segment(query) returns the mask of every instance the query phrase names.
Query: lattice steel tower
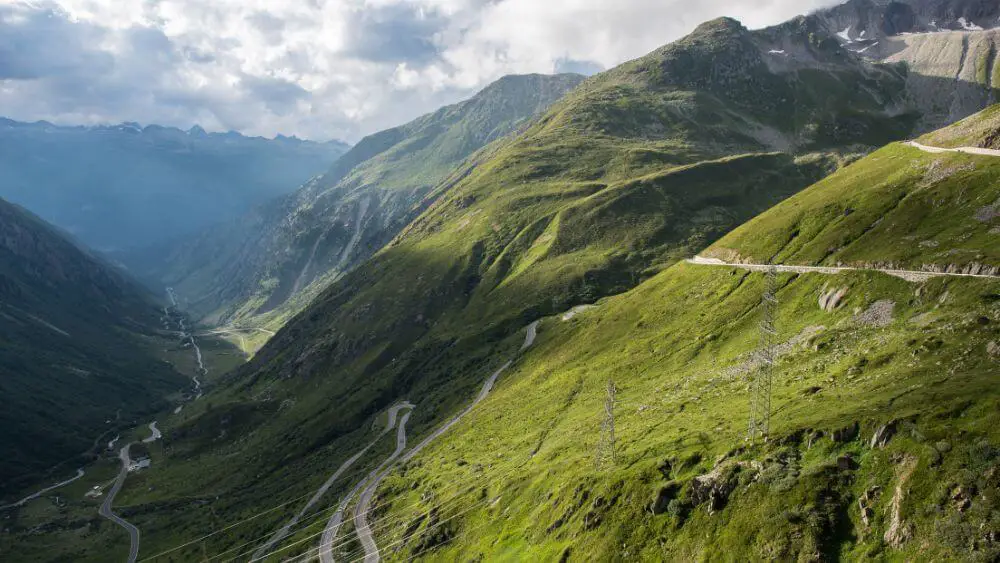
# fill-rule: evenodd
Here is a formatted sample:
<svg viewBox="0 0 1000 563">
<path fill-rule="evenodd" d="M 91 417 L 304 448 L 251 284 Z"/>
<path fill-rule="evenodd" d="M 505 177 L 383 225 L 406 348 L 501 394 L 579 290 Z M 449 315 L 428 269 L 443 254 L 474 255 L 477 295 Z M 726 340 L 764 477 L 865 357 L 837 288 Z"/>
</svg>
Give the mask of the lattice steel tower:
<svg viewBox="0 0 1000 563">
<path fill-rule="evenodd" d="M 758 369 L 751 373 L 750 410 L 747 440 L 752 443 L 760 438 L 766 441 L 769 431 L 771 408 L 771 398 L 772 380 L 776 355 L 776 332 L 774 322 L 778 302 L 776 297 L 777 289 L 777 269 L 771 264 L 766 273 L 765 290 L 761 302 L 763 317 L 760 324 L 757 358 Z"/>
</svg>

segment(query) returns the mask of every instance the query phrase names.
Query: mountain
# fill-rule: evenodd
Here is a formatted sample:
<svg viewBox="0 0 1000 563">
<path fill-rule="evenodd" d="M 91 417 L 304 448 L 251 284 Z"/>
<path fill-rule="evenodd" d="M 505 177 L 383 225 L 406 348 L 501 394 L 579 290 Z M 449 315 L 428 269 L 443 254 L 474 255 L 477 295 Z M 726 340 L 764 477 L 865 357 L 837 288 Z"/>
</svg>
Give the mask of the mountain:
<svg viewBox="0 0 1000 563">
<path fill-rule="evenodd" d="M 393 559 L 672 560 L 988 560 L 1000 554 L 994 517 L 1000 492 L 1000 437 L 994 415 L 1000 403 L 994 380 L 1000 365 L 1000 183 L 1000 157 L 928 152 L 905 144 L 891 144 L 782 202 L 716 242 L 702 255 L 758 266 L 850 267 L 857 270 L 781 270 L 770 285 L 766 273 L 709 261 L 677 264 L 624 294 L 604 300 L 572 317 L 543 318 L 534 347 L 502 375 L 495 391 L 462 422 L 381 486 L 372 523 L 379 546 Z M 753 379 L 763 376 L 763 357 L 773 357 L 770 439 L 746 442 Z M 962 137 L 970 130 L 997 130 L 997 108 L 921 140 Z M 604 422 L 609 378 L 615 381 L 613 412 L 617 463 L 612 464 Z M 930 276 L 922 272 L 979 273 L 994 277 Z M 763 297 L 770 290 L 775 302 L 769 315 Z"/>
<path fill-rule="evenodd" d="M 386 559 L 493 560 L 613 560 L 961 558 L 971 550 L 996 558 L 995 505 L 1000 437 L 994 428 L 996 359 L 1000 345 L 994 278 L 930 276 L 926 270 L 990 273 L 996 263 L 996 159 L 959 153 L 931 153 L 894 142 L 925 131 L 924 104 L 947 103 L 962 81 L 926 76 L 943 87 L 914 89 L 916 71 L 856 54 L 817 14 L 755 32 L 728 18 L 708 22 L 677 42 L 586 80 L 508 137 L 493 142 L 427 190 L 411 220 L 390 242 L 324 289 L 245 365 L 228 375 L 208 399 L 167 420 L 157 468 L 131 480 L 119 501 L 143 533 L 143 557 L 312 558 L 340 504 L 359 513 L 334 534 L 333 557 L 350 560 L 364 557 L 368 528 Z M 774 368 L 770 439 L 746 443 L 750 381 L 762 367 L 761 340 Z M 102 535 L 67 555 L 81 561 L 123 546 L 120 536 Z M 800 269 L 767 276 L 749 271 L 777 256 Z M 27 517 L 12 524 L 18 548 L 34 544 Z M 80 530 L 70 526 L 45 538 L 56 544 Z M 977 135 L 984 127 L 978 118 L 961 126 Z M 728 265 L 718 256 L 761 264 Z"/>
<path fill-rule="evenodd" d="M 459 165 L 477 151 L 517 129 L 579 83 L 584 77 L 565 74 L 553 76 L 533 75 L 504 77 L 468 100 L 421 117 L 405 125 L 368 136 L 340 158 L 326 174 L 313 179 L 293 194 L 259 207 L 247 215 L 175 245 L 138 253 L 127 263 L 146 280 L 174 287 L 187 299 L 188 310 L 215 322 L 231 322 L 274 311 L 319 279 L 309 297 L 380 249 L 421 211 L 421 201 Z M 296 312 L 310 300 L 301 296 L 296 303 L 276 313 L 280 318 Z"/>
<path fill-rule="evenodd" d="M 50 225 L 21 208 L 0 199 L 0 394 L 4 399 L 0 415 L 0 441 L 4 454 L 0 460 L 0 492 L 6 494 L 30 481 L 37 481 L 52 466 L 69 461 L 73 470 L 82 464 L 82 454 L 115 429 L 165 407 L 165 396 L 187 386 L 187 382 L 166 363 L 154 358 L 155 328 L 159 323 L 158 307 L 146 293 L 109 266 L 85 252 Z"/>
<path fill-rule="evenodd" d="M 144 127 L 134 123 L 96 127 L 58 127 L 46 122 L 24 123 L 0 118 L 0 196 L 33 210 L 46 220 L 73 234 L 87 245 L 106 252 L 154 244 L 191 234 L 214 223 L 236 216 L 258 204 L 286 193 L 327 167 L 349 147 L 340 142 L 316 143 L 285 137 L 272 140 L 245 137 L 236 133 L 207 133 L 197 126 L 188 131 L 152 125 Z"/>
<path fill-rule="evenodd" d="M 875 2 L 868 0 L 855 0 L 841 6 L 809 16 L 830 33 L 848 50 L 867 58 L 906 67 L 910 100 L 921 112 L 920 130 L 932 130 L 965 117 L 1000 99 L 1000 66 L 996 65 L 1000 42 L 1000 7 L 995 2 L 983 1 L 958 2 L 943 0 L 911 0 L 904 2 Z"/>
</svg>

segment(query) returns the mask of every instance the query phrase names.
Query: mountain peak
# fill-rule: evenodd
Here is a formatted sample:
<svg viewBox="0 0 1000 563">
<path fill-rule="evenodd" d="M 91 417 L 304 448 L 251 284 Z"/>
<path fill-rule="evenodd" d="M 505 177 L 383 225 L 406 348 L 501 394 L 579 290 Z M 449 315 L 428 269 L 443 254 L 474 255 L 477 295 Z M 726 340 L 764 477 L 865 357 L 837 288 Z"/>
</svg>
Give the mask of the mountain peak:
<svg viewBox="0 0 1000 563">
<path fill-rule="evenodd" d="M 740 21 L 730 17 L 720 17 L 700 24 L 690 35 L 699 35 L 722 32 L 727 33 L 739 32 L 747 30 Z"/>
</svg>

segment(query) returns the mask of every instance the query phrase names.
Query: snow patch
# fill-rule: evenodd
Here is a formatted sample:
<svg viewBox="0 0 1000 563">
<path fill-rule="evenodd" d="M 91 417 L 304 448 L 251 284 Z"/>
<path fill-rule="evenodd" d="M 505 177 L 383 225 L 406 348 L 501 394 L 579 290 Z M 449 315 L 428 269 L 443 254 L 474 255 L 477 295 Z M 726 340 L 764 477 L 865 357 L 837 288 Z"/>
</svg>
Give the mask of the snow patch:
<svg viewBox="0 0 1000 563">
<path fill-rule="evenodd" d="M 847 28 L 842 31 L 837 33 L 837 36 L 844 40 L 846 42 L 851 42 L 850 33 L 852 26 L 848 26 Z"/>
<path fill-rule="evenodd" d="M 770 49 L 769 54 L 782 55 L 787 56 L 787 54 L 785 50 L 771 50 Z"/>
<path fill-rule="evenodd" d="M 874 43 L 856 52 L 859 54 L 863 54 L 870 49 L 879 45 L 879 41 Z"/>
<path fill-rule="evenodd" d="M 959 17 L 958 20 L 959 25 L 964 29 L 968 31 L 982 31 L 985 29 L 969 21 L 963 17 Z"/>
</svg>

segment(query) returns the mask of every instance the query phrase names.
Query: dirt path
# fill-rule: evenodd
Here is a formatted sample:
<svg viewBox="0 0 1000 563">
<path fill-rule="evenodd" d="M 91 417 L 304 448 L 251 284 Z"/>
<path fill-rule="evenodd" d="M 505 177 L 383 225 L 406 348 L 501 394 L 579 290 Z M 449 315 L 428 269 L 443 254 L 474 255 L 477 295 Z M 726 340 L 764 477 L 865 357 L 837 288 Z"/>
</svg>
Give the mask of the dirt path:
<svg viewBox="0 0 1000 563">
<path fill-rule="evenodd" d="M 1000 150 L 989 149 L 976 147 L 942 148 L 929 146 L 921 144 L 915 141 L 910 141 L 906 143 L 909 146 L 931 154 L 938 154 L 955 152 L 980 156 L 1000 157 Z"/>
<path fill-rule="evenodd" d="M 251 561 L 262 559 L 267 556 L 279 542 L 287 536 L 291 530 L 305 515 L 326 493 L 332 485 L 370 449 L 395 427 L 399 411 L 405 409 L 411 409 L 415 406 L 405 401 L 395 405 L 388 410 L 388 422 L 386 428 L 381 431 L 378 436 L 340 466 L 315 493 L 301 510 L 269 539 L 267 543 L 254 552 Z"/>
<path fill-rule="evenodd" d="M 695 256 L 693 259 L 687 259 L 687 263 L 696 265 L 739 268 L 751 271 L 766 271 L 772 267 L 779 272 L 806 273 L 838 274 L 842 272 L 855 271 L 875 271 L 913 282 L 923 282 L 935 277 L 960 277 L 990 279 L 1000 279 L 1000 275 L 972 274 L 903 270 L 893 269 L 841 267 L 803 266 L 731 263 L 716 259 Z"/>
</svg>

